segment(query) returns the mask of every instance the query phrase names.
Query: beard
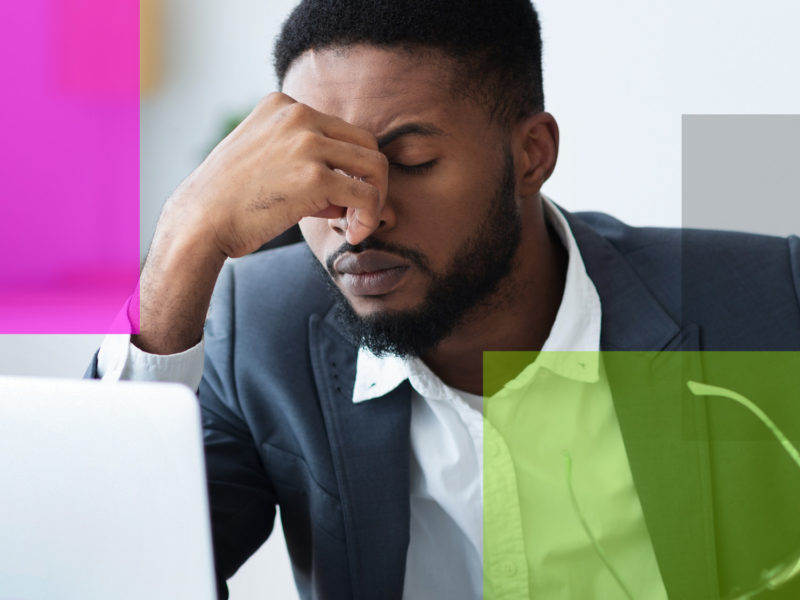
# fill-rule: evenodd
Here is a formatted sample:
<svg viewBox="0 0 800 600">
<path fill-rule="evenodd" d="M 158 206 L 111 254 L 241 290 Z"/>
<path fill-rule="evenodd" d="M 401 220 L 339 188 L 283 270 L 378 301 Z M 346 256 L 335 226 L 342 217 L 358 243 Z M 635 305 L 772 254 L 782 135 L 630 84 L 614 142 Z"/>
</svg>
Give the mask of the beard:
<svg viewBox="0 0 800 600">
<path fill-rule="evenodd" d="M 486 214 L 475 234 L 462 244 L 442 274 L 431 272 L 425 257 L 414 250 L 368 238 L 358 245 L 345 244 L 327 259 L 327 271 L 314 259 L 335 299 L 337 317 L 354 343 L 367 349 L 377 356 L 394 355 L 408 357 L 420 357 L 432 350 L 461 324 L 472 310 L 484 304 L 488 304 L 504 278 L 511 272 L 513 260 L 521 240 L 521 219 L 515 196 L 515 176 L 513 160 L 510 150 L 506 148 L 502 175 Z M 416 308 L 400 311 L 385 311 L 365 316 L 358 315 L 332 280 L 334 259 L 345 252 L 359 252 L 370 249 L 382 250 L 403 256 L 432 278 L 430 286 L 421 304 Z"/>
</svg>

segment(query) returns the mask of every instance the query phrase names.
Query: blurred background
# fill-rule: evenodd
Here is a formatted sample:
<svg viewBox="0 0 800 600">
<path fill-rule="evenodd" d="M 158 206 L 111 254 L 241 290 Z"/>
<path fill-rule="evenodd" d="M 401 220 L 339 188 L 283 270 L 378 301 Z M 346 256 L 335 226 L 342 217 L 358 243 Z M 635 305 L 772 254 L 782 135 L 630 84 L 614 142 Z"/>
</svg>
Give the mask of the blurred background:
<svg viewBox="0 0 800 600">
<path fill-rule="evenodd" d="M 605 2 L 541 0 L 537 3 L 543 27 L 546 106 L 561 125 L 561 146 L 558 169 L 543 190 L 558 203 L 570 210 L 603 210 L 636 225 L 716 225 L 726 213 L 744 215 L 720 226 L 785 234 L 798 231 L 798 221 L 779 217 L 800 201 L 794 166 L 800 163 L 797 109 L 800 99 L 796 71 L 800 56 L 795 26 L 800 20 L 800 4 L 790 0 L 763 0 L 756 5 L 744 0 L 610 0 Z M 141 117 L 141 256 L 145 255 L 163 202 L 224 134 L 264 95 L 276 88 L 270 57 L 273 41 L 295 0 L 142 0 Z M 102 335 L 0 335 L 0 373 L 57 377 L 80 377 L 101 341 Z M 230 583 L 232 600 L 296 597 L 279 526 L 269 541 L 235 576 Z M 722 115 L 785 115 L 767 131 L 751 119 L 747 128 L 734 118 L 701 152 L 692 153 L 692 165 L 683 164 L 682 129 L 698 120 L 685 121 L 683 115 Z M 687 219 L 681 201 L 690 191 L 683 188 L 682 172 L 688 168 L 702 179 L 703 194 L 720 198 L 722 206 Z M 786 193 L 754 194 L 777 181 Z M 707 169 L 703 161 L 724 151 L 726 159 Z M 773 216 L 762 224 L 750 219 L 754 212 Z M 790 140 L 784 144 L 771 143 L 782 135 Z"/>
</svg>

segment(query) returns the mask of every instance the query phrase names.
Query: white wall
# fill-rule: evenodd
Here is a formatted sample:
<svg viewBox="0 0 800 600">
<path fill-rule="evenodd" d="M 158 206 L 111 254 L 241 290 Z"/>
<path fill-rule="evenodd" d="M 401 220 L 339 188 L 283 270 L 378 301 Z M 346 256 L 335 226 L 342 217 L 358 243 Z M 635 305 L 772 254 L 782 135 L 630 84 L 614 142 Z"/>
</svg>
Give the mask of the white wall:
<svg viewBox="0 0 800 600">
<path fill-rule="evenodd" d="M 567 208 L 601 210 L 620 216 L 633 224 L 681 224 L 681 114 L 796 113 L 800 104 L 800 87 L 796 73 L 800 60 L 800 44 L 797 40 L 796 24 L 800 22 L 800 4 L 791 0 L 767 0 L 757 3 L 739 0 L 628 0 L 582 1 L 542 0 L 537 3 L 542 18 L 547 108 L 560 120 L 562 137 L 559 165 L 546 190 Z"/>
<path fill-rule="evenodd" d="M 763 0 L 757 4 L 743 0 L 623 0 L 589 1 L 540 0 L 537 4 L 541 14 L 545 45 L 545 80 L 547 109 L 555 115 L 561 126 L 560 164 L 544 191 L 569 209 L 597 209 L 615 214 L 633 224 L 681 224 L 681 115 L 685 113 L 793 113 L 800 107 L 800 92 L 796 72 L 800 57 L 795 27 L 800 21 L 800 4 L 790 0 Z M 141 194 L 142 252 L 146 250 L 161 204 L 187 173 L 198 163 L 217 134 L 226 115 L 247 109 L 275 86 L 270 62 L 272 41 L 295 0 L 165 0 L 164 81 L 141 105 Z M 99 341 L 99 336 L 0 336 L 0 373 L 79 377 Z M 231 583 L 233 600 L 293 597 L 293 585 L 280 535 L 276 535 L 240 571 Z"/>
<path fill-rule="evenodd" d="M 103 335 L 0 335 L 0 375 L 41 376 L 67 378 L 81 378 L 103 338 Z"/>
</svg>

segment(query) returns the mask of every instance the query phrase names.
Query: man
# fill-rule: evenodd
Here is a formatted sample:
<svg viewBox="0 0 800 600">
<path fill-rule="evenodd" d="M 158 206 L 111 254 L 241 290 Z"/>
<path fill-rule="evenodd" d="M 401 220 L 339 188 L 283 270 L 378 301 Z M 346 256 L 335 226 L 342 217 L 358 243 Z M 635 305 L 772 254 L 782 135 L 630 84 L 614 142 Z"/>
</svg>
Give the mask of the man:
<svg viewBox="0 0 800 600">
<path fill-rule="evenodd" d="M 141 279 L 141 331 L 120 347 L 105 343 L 92 374 L 106 378 L 173 379 L 198 388 L 203 412 L 216 564 L 221 594 L 226 580 L 270 533 L 278 504 L 299 590 L 304 597 L 337 598 L 597 597 L 712 598 L 762 585 L 761 572 L 782 562 L 800 543 L 795 497 L 800 490 L 778 444 L 758 445 L 758 465 L 747 449 L 709 442 L 710 433 L 735 429 L 747 441 L 761 427 L 700 400 L 692 404 L 670 386 L 676 372 L 698 373 L 695 363 L 673 365 L 666 350 L 796 350 L 800 348 L 799 241 L 728 234 L 631 229 L 605 215 L 569 215 L 540 194 L 555 166 L 559 141 L 556 120 L 544 110 L 538 17 L 528 0 L 389 2 L 302 1 L 284 26 L 274 54 L 282 92 L 268 95 L 175 192 L 164 208 Z M 223 270 L 226 258 L 246 256 L 299 221 L 306 244 L 248 256 Z M 484 351 L 543 351 L 539 355 L 508 354 L 495 369 L 484 369 Z M 530 388 L 550 401 L 503 397 L 504 390 Z M 787 408 L 788 434 L 797 438 L 797 413 Z M 752 524 L 783 527 L 784 536 L 766 535 Z M 773 596 L 792 598 L 799 588 L 793 580 Z M 640 353 L 599 356 L 599 351 L 650 351 L 639 364 Z M 785 410 L 786 403 L 775 397 L 764 411 Z M 704 364 L 702 373 L 723 374 L 726 369 Z"/>
</svg>

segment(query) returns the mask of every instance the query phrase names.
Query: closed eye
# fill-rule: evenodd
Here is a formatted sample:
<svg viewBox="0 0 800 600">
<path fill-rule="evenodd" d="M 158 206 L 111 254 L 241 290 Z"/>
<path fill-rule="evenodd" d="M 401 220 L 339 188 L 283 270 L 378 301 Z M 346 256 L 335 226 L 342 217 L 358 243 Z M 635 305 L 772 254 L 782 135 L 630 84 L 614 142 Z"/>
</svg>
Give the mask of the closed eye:
<svg viewBox="0 0 800 600">
<path fill-rule="evenodd" d="M 437 163 L 436 159 L 424 163 L 413 165 L 407 165 L 399 163 L 391 163 L 390 167 L 393 167 L 402 172 L 412 174 L 420 174 L 424 173 L 428 171 Z"/>
</svg>

